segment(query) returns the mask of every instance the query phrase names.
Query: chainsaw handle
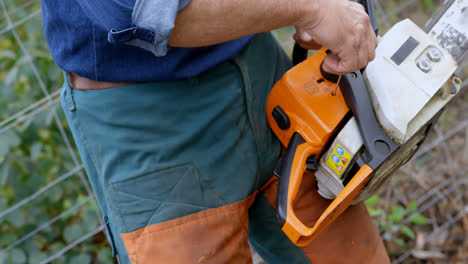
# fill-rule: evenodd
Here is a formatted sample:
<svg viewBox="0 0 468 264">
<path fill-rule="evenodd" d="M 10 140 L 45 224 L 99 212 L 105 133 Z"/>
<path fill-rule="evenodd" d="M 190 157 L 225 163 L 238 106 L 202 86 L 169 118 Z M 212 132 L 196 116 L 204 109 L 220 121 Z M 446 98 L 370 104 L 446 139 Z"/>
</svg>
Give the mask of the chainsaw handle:
<svg viewBox="0 0 468 264">
<path fill-rule="evenodd" d="M 293 48 L 292 57 L 292 61 L 294 65 L 296 65 L 307 59 L 308 54 L 308 50 L 302 47 L 296 42 Z"/>
<path fill-rule="evenodd" d="M 284 226 L 288 218 L 288 212 L 292 207 L 292 201 L 294 200 L 304 173 L 306 168 L 306 160 L 311 155 L 313 150 L 311 147 L 298 132 L 295 132 L 291 138 L 285 152 L 280 160 L 278 165 L 274 172 L 279 178 L 279 182 L 277 196 L 277 220 L 280 226 Z"/>
<path fill-rule="evenodd" d="M 368 165 L 363 165 L 352 179 L 321 215 L 312 228 L 308 227 L 298 219 L 294 211 L 293 204 L 300 186 L 306 167 L 306 160 L 312 155 L 315 150 L 313 146 L 307 142 L 298 132 L 295 132 L 292 137 L 278 167 L 275 171 L 275 174 L 280 177 L 278 187 L 276 212 L 277 210 L 277 219 L 283 231 L 290 239 L 295 244 L 299 246 L 305 246 L 311 242 L 315 237 L 348 208 L 361 192 L 366 183 L 368 182 L 373 171 Z"/>
</svg>

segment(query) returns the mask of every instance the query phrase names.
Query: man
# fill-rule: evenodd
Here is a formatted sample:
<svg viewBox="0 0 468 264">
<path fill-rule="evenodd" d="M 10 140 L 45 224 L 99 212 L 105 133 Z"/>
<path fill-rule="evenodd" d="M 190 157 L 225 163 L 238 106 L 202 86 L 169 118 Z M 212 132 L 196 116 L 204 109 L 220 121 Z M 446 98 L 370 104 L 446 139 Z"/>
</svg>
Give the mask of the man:
<svg viewBox="0 0 468 264">
<path fill-rule="evenodd" d="M 44 27 L 50 50 L 57 64 L 68 74 L 61 95 L 62 104 L 108 229 L 109 240 L 121 263 L 250 263 L 249 242 L 268 263 L 389 263 L 384 248 L 363 204 L 350 208 L 306 248 L 302 249 L 291 243 L 276 224 L 274 206 L 276 180 L 271 177 L 274 165 L 280 154 L 280 145 L 265 122 L 265 103 L 269 90 L 291 66 L 289 59 L 268 31 L 287 26 L 296 26 L 295 39 L 305 48 L 329 47 L 336 55 L 327 57 L 323 67 L 328 72 L 343 74 L 362 68 L 373 58 L 377 42 L 362 6 L 346 0 L 103 0 L 43 0 Z M 310 226 L 329 203 L 317 195 L 313 176 L 309 175 L 304 180 L 297 203 L 297 211 Z"/>
</svg>

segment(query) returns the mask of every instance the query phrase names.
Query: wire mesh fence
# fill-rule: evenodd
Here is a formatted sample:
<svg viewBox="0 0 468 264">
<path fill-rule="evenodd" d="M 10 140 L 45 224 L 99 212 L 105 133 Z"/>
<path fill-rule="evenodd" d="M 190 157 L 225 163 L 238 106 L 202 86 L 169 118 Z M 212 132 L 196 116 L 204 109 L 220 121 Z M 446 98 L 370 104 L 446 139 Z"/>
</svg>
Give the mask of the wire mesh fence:
<svg viewBox="0 0 468 264">
<path fill-rule="evenodd" d="M 54 66 L 48 53 L 42 31 L 40 1 L 2 1 L 0 3 L 1 12 L 0 29 L 0 62 L 2 70 L 2 91 L 0 131 L 0 141 L 3 148 L 0 153 L 1 172 L 0 215 L 0 263 L 49 263 L 60 260 L 61 262 L 86 263 L 86 255 L 76 255 L 70 258 L 62 257 L 84 241 L 103 231 L 104 227 L 100 214 L 80 160 L 73 145 L 62 113 L 59 107 L 59 95 L 60 71 L 54 70 Z M 46 145 L 62 147 L 61 151 L 53 151 L 64 158 L 45 157 Z M 36 161 L 39 168 L 32 168 L 32 172 L 18 173 L 18 168 L 29 168 L 23 164 Z M 37 133 L 47 140 L 33 139 L 24 135 L 28 133 Z M 35 213 L 42 206 L 47 204 L 60 210 L 45 209 Z M 14 94 L 30 91 L 32 95 L 25 98 Z M 28 189 L 14 188 L 29 182 L 33 182 Z M 85 224 L 81 225 L 73 223 L 83 219 Z M 18 182 L 17 177 L 31 177 Z M 29 153 L 30 159 L 24 157 L 23 152 Z M 48 135 L 52 129 L 57 135 Z M 80 186 L 70 189 L 70 185 Z M 53 167 L 54 159 L 58 164 Z M 54 238 L 62 234 L 63 238 Z M 46 125 L 37 124 L 45 121 Z M 106 259 L 104 254 L 100 260 Z M 53 236 L 43 235 L 53 233 Z M 27 143 L 27 139 L 34 142 Z M 37 177 L 43 178 L 41 182 Z M 61 205 L 58 201 L 64 201 Z M 14 194 L 8 195 L 9 191 Z M 88 212 L 93 211 L 93 215 Z"/>
<path fill-rule="evenodd" d="M 111 254 L 103 234 L 105 227 L 81 163 L 73 144 L 69 130 L 59 105 L 59 90 L 63 78 L 48 54 L 42 30 L 40 1 L 0 0 L 0 235 L 0 263 L 87 263 L 93 260 L 98 263 L 111 263 Z M 455 261 L 462 263 L 468 262 L 466 234 L 468 230 L 468 209 L 466 193 L 468 166 L 468 96 L 466 88 L 449 107 L 425 144 L 410 162 L 401 169 L 386 188 L 379 195 L 380 199 L 377 204 L 369 203 L 371 214 L 379 227 L 394 263 L 417 263 L 424 260 L 430 263 Z M 382 34 L 401 18 L 410 17 L 421 26 L 431 16 L 440 1 L 387 1 L 375 0 L 375 4 Z M 289 51 L 293 43 L 291 36 L 293 29 L 284 29 L 274 33 Z M 468 86 L 467 70 L 468 62 L 463 62 L 458 75 L 464 77 L 463 86 Z M 419 225 L 415 225 L 416 219 L 420 219 Z"/>
</svg>

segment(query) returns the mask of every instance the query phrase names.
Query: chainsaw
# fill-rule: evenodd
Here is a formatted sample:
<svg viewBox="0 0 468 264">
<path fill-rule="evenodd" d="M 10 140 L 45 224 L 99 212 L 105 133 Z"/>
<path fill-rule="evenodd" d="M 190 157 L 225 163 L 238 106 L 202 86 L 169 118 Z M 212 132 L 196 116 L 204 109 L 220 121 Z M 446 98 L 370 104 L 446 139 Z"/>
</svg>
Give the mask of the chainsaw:
<svg viewBox="0 0 468 264">
<path fill-rule="evenodd" d="M 305 246 L 352 204 L 367 199 L 386 183 L 393 173 L 413 156 L 427 136 L 430 129 L 437 121 L 446 106 L 461 90 L 462 82 L 455 74 L 459 64 L 468 55 L 468 0 L 447 1 L 439 14 L 428 22 L 424 30 L 408 19 L 395 24 L 384 36 L 380 37 L 375 59 L 361 70 L 340 76 L 325 72 L 321 66 L 326 56 L 332 52 L 325 48 L 307 59 L 307 52 L 296 43 L 293 53 L 293 61 L 296 65 L 283 76 L 273 88 L 268 96 L 266 108 L 267 122 L 285 148 L 274 172 L 279 178 L 276 208 L 278 221 L 284 233 L 298 246 Z M 320 196 L 333 200 L 312 227 L 308 227 L 296 216 L 293 206 L 305 170 L 314 171 Z M 376 35 L 378 28 L 371 0 L 359 2 L 364 5 Z"/>
</svg>

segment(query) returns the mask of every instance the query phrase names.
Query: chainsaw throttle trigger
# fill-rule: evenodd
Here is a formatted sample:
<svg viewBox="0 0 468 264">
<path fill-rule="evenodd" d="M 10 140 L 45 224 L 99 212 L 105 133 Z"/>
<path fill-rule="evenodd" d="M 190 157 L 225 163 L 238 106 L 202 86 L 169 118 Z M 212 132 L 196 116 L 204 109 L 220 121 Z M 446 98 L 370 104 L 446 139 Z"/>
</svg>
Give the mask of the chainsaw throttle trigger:
<svg viewBox="0 0 468 264">
<path fill-rule="evenodd" d="M 314 156 L 312 156 L 308 158 L 306 162 L 306 169 L 309 171 L 317 171 L 319 167 L 319 164 L 317 160 Z"/>
</svg>

